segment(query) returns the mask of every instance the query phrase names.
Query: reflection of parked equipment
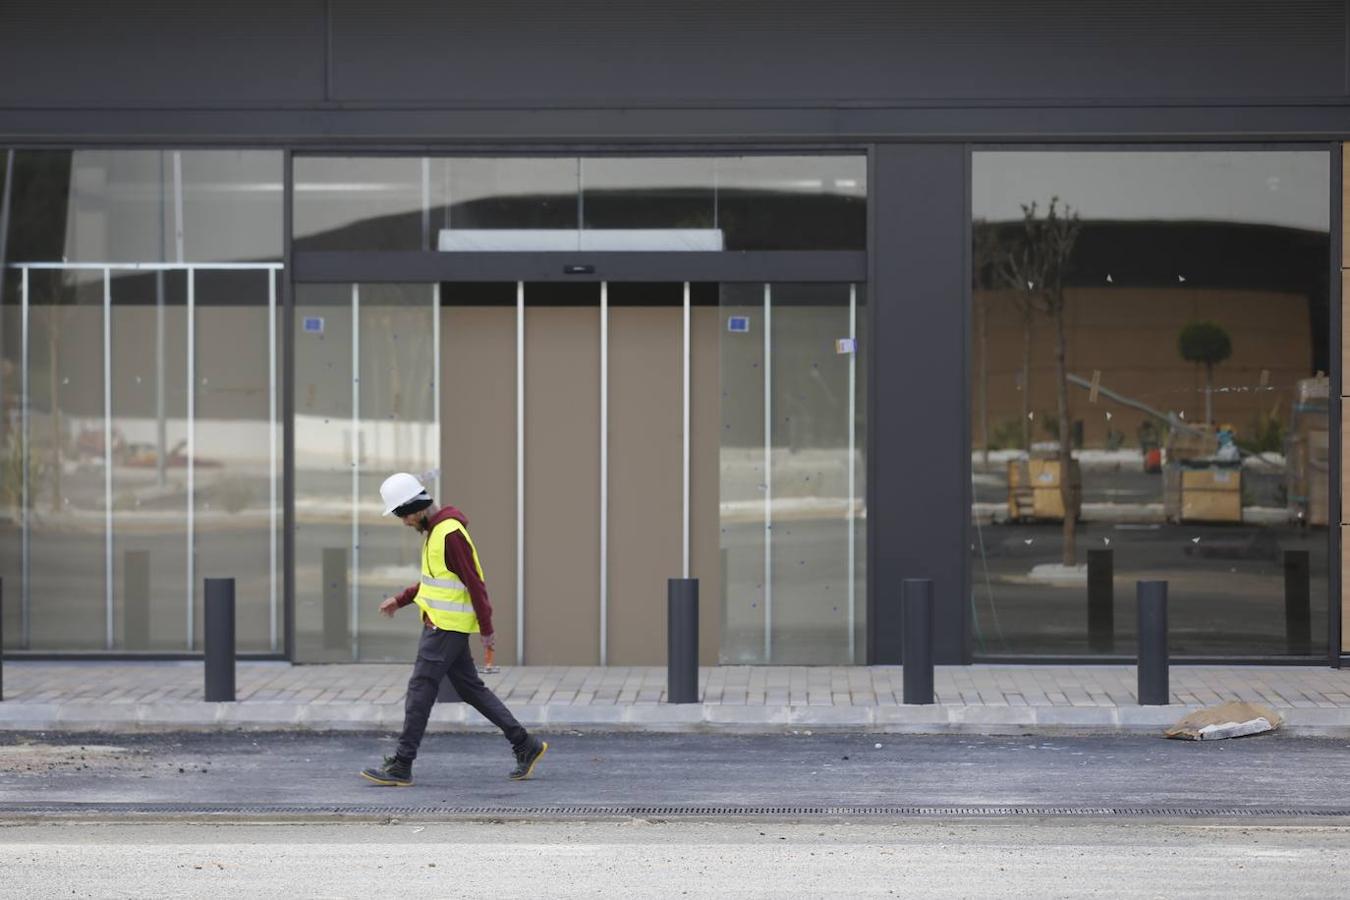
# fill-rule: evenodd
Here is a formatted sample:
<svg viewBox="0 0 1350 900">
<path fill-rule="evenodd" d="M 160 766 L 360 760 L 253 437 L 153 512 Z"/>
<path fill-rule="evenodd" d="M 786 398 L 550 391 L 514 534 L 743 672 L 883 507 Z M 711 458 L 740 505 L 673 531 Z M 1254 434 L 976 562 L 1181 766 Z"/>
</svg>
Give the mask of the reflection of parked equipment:
<svg viewBox="0 0 1350 900">
<path fill-rule="evenodd" d="M 1169 432 L 1164 475 L 1164 512 L 1167 519 L 1174 522 L 1199 522 L 1240 523 L 1242 519 L 1242 471 L 1231 426 L 1224 425 L 1217 433 L 1207 425 L 1191 425 L 1184 429 L 1175 427 Z M 1219 453 L 1221 447 L 1226 448 L 1221 459 Z"/>
<path fill-rule="evenodd" d="M 1064 508 L 1060 482 L 1062 468 L 1058 450 L 1042 450 L 1033 448 L 1030 458 L 1013 459 L 1008 461 L 1008 514 L 1011 521 L 1063 521 Z M 1075 520 L 1081 516 L 1081 471 L 1077 460 L 1072 460 L 1070 468 L 1071 503 Z"/>
<path fill-rule="evenodd" d="M 1299 380 L 1296 387 L 1292 422 L 1285 441 L 1288 506 L 1291 517 L 1304 525 L 1325 526 L 1329 524 L 1329 449 L 1328 426 L 1329 402 L 1329 379 L 1324 376 Z"/>
</svg>

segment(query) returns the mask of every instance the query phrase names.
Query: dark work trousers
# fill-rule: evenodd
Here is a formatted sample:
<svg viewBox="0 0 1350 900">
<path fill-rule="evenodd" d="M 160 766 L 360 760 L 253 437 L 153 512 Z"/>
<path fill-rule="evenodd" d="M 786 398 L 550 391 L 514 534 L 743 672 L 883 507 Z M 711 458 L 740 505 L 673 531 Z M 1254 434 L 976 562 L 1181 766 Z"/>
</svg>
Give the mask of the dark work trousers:
<svg viewBox="0 0 1350 900">
<path fill-rule="evenodd" d="M 529 739 L 528 733 L 479 677 L 469 646 L 469 634 L 432 628 L 424 625 L 417 656 L 406 693 L 405 722 L 396 752 L 400 758 L 410 761 L 414 760 L 425 732 L 429 716 L 437 698 L 440 680 L 447 677 L 461 698 L 495 725 L 500 728 L 514 749 L 521 749 Z"/>
</svg>

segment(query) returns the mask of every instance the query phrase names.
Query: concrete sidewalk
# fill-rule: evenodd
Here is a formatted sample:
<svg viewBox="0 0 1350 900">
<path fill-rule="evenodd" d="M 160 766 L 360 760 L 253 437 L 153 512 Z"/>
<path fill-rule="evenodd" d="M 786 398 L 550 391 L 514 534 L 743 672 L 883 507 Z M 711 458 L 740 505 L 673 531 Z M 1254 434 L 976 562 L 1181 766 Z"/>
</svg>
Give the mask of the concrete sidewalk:
<svg viewBox="0 0 1350 900">
<path fill-rule="evenodd" d="M 700 670 L 702 704 L 666 704 L 664 667 L 514 667 L 484 678 L 526 726 L 552 730 L 724 731 L 760 734 L 819 729 L 904 733 L 1155 732 L 1191 710 L 1233 699 L 1265 703 L 1285 716 L 1285 730 L 1293 734 L 1350 736 L 1350 671 L 1318 667 L 1174 666 L 1171 671 L 1171 706 L 1138 707 L 1133 666 L 1043 666 L 977 665 L 937 667 L 935 706 L 903 705 L 901 667 L 714 667 Z M 237 667 L 237 703 L 203 703 L 203 667 L 201 662 L 5 661 L 4 702 L 0 702 L 0 730 L 56 731 L 269 730 L 398 730 L 409 664 L 294 665 L 270 662 L 242 662 Z M 440 731 L 482 731 L 492 727 L 461 702 L 438 705 L 430 728 Z"/>
</svg>

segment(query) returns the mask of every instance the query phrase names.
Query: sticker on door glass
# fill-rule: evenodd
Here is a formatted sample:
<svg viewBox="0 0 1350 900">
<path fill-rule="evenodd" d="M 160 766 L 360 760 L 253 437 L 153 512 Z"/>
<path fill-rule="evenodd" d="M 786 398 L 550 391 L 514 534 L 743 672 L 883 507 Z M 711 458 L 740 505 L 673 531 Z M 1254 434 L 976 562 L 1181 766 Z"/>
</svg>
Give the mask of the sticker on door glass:
<svg viewBox="0 0 1350 900">
<path fill-rule="evenodd" d="M 324 317 L 305 317 L 303 320 L 303 332 L 310 334 L 318 334 L 322 335 L 324 332 Z"/>
<path fill-rule="evenodd" d="M 728 320 L 727 330 L 732 333 L 748 333 L 750 330 L 750 321 L 748 316 L 731 316 Z"/>
<path fill-rule="evenodd" d="M 852 354 L 856 352 L 856 342 L 854 338 L 840 338 L 835 341 L 836 347 L 836 353 L 840 355 Z"/>
</svg>

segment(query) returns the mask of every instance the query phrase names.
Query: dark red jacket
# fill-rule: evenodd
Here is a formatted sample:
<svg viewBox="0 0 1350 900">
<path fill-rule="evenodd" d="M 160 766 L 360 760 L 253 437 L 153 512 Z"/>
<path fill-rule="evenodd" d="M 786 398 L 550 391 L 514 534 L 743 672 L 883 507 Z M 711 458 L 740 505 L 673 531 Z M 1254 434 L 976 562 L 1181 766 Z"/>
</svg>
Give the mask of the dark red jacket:
<svg viewBox="0 0 1350 900">
<path fill-rule="evenodd" d="M 462 530 L 457 530 L 446 536 L 444 551 L 445 559 L 449 568 L 465 585 L 470 593 L 471 601 L 483 635 L 493 635 L 492 610 L 484 581 L 479 576 L 473 560 L 473 552 Z M 467 518 L 462 512 L 452 506 L 447 505 L 439 510 L 429 521 L 431 529 L 441 522 L 452 518 L 457 520 L 467 527 Z M 401 608 L 412 603 L 420 585 L 414 584 L 397 596 L 397 605 Z"/>
</svg>

